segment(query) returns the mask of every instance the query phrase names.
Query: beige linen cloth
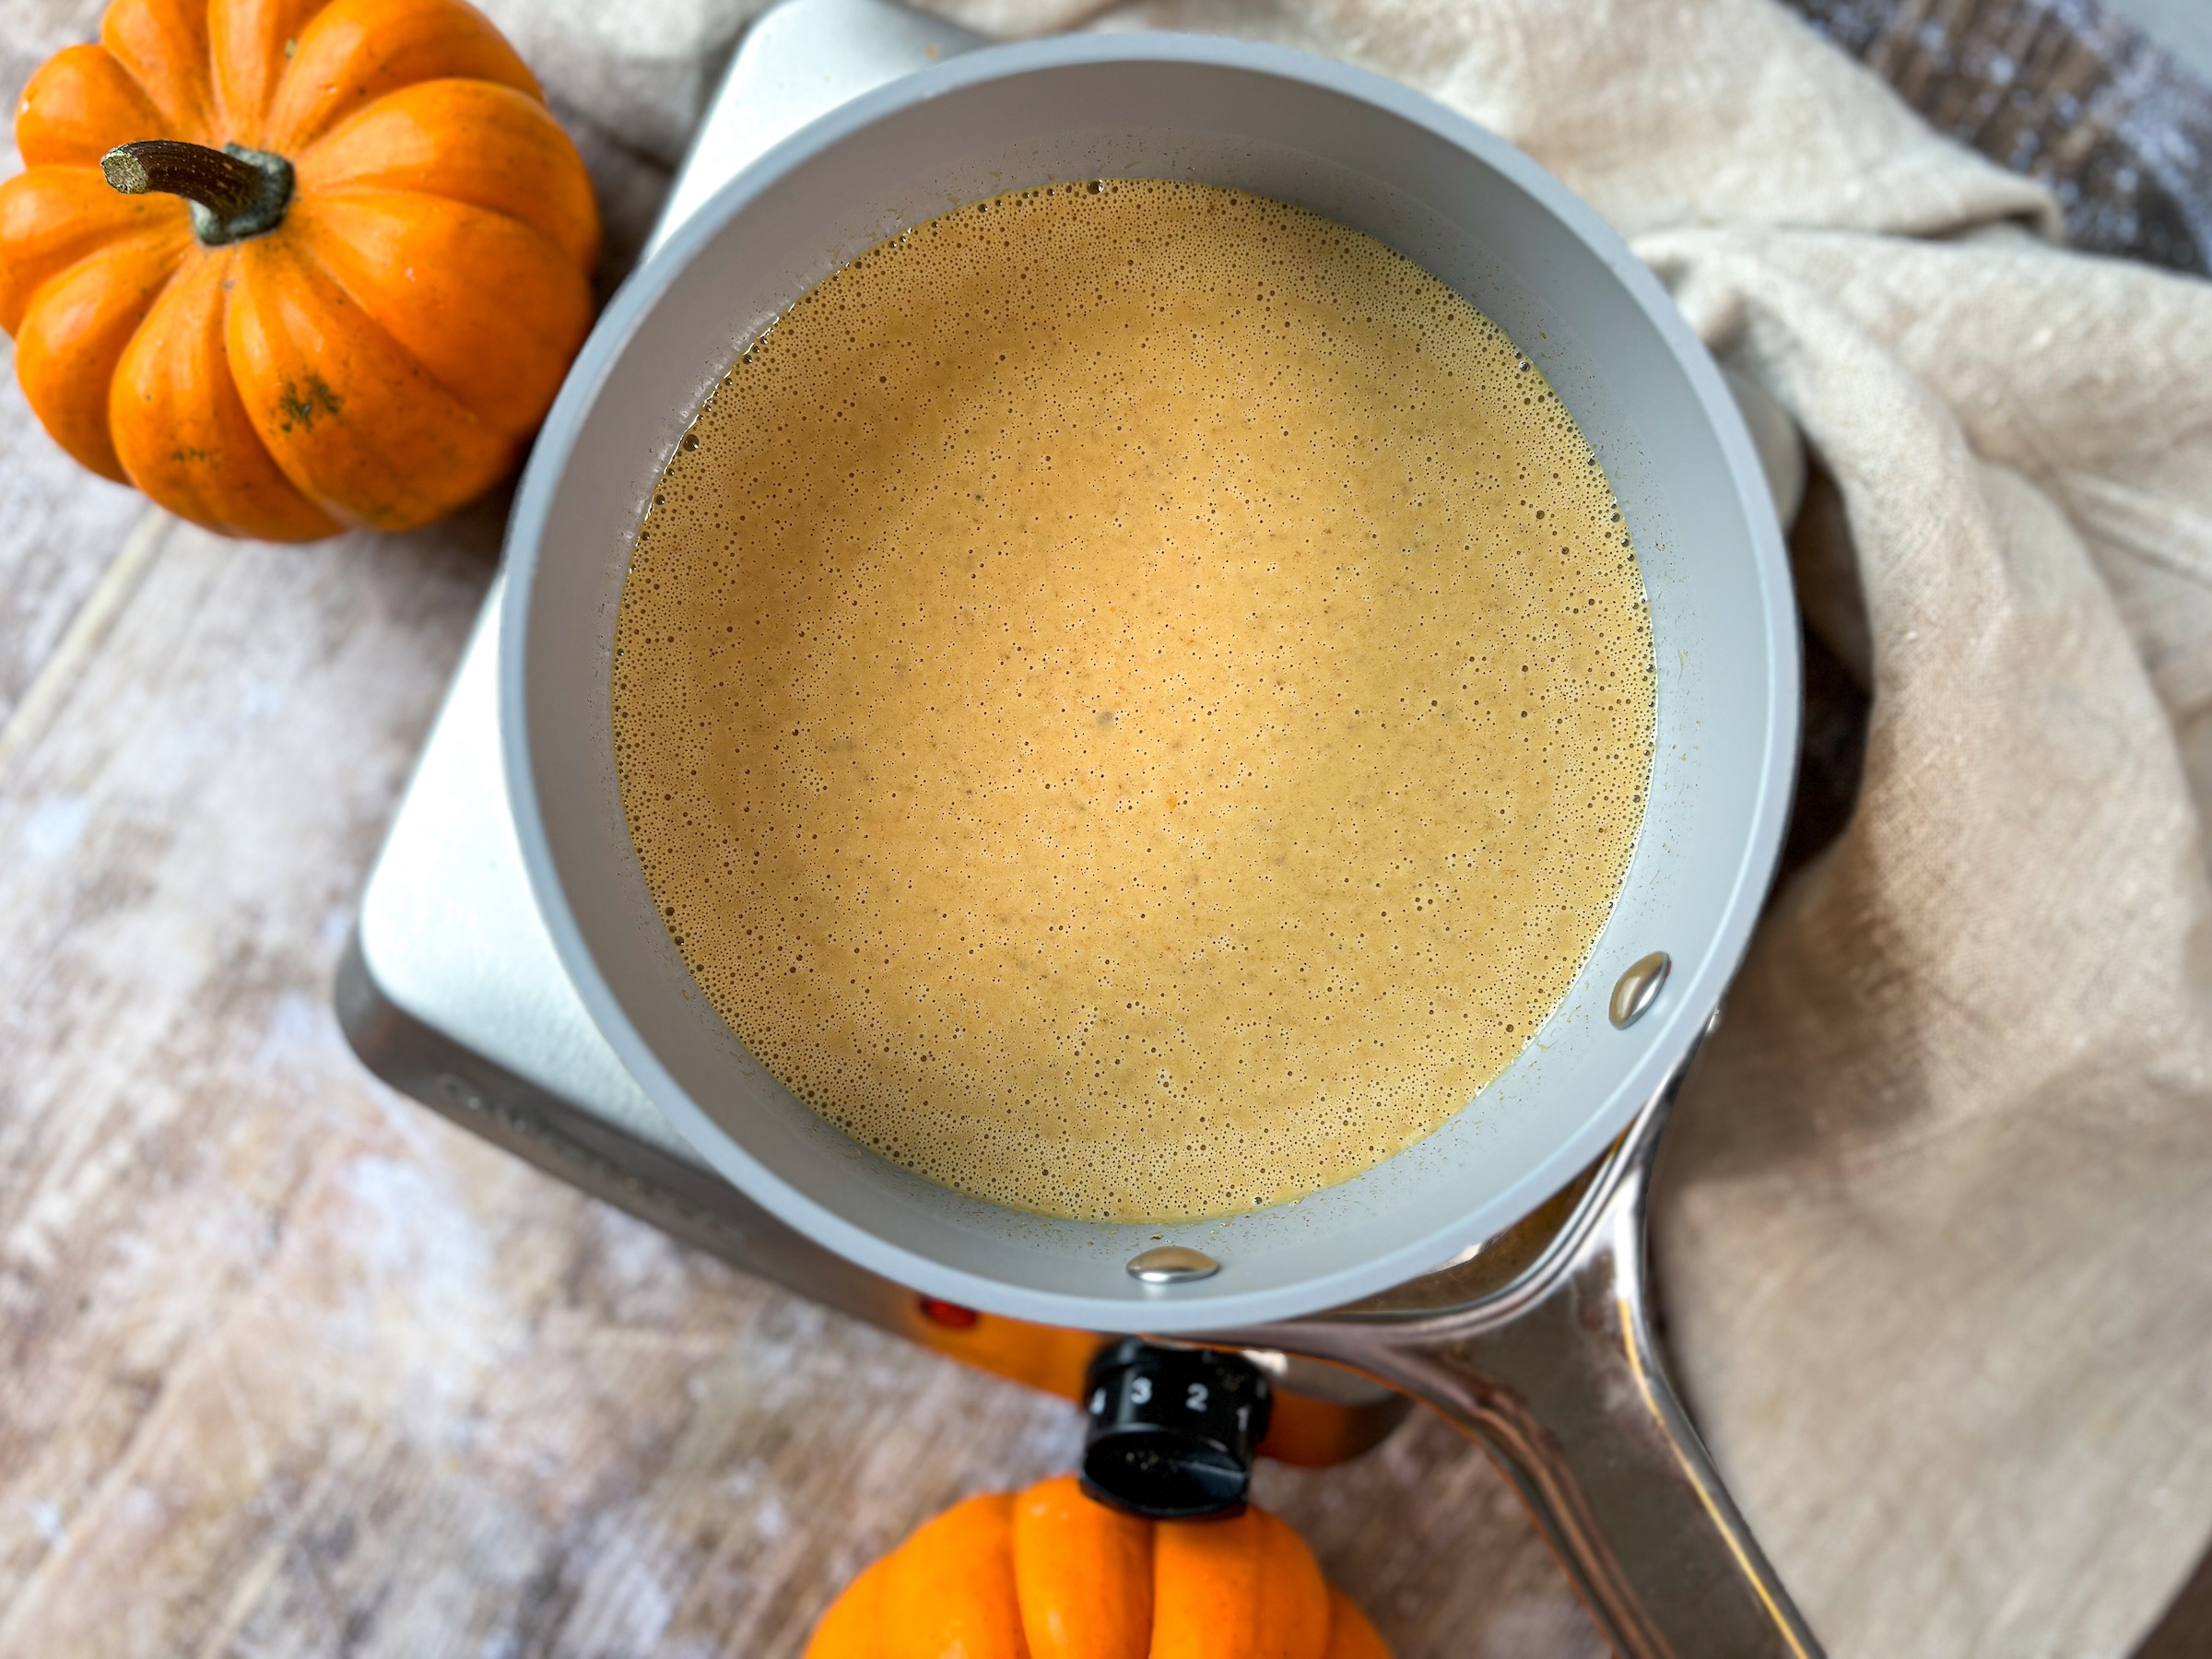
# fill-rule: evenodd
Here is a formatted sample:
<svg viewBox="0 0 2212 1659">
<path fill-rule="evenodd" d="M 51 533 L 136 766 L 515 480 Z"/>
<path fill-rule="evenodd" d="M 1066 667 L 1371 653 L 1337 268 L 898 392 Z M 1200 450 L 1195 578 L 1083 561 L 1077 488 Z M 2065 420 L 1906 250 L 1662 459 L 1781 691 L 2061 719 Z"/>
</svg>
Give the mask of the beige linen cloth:
<svg viewBox="0 0 2212 1659">
<path fill-rule="evenodd" d="M 2212 1535 L 2212 910 L 2204 839 L 2212 771 L 2212 285 L 2054 247 L 2052 204 L 2033 186 L 1929 134 L 1881 84 L 1768 0 L 1155 0 L 1098 15 L 1082 0 L 939 0 L 947 16 L 997 35 L 1155 25 L 1265 38 L 1350 59 L 1414 85 L 1523 146 L 1628 234 L 1715 351 L 1779 397 L 1841 490 L 1865 608 L 1814 604 L 1811 624 L 1871 677 L 1874 700 L 1863 794 L 1845 836 L 1778 893 L 1672 1135 L 1656 1239 L 1678 1371 L 1729 1483 L 1815 1630 L 1837 1655 L 2122 1655 L 2154 1619 Z M 645 154 L 672 161 L 748 7 L 739 0 L 493 0 L 561 104 Z"/>
</svg>

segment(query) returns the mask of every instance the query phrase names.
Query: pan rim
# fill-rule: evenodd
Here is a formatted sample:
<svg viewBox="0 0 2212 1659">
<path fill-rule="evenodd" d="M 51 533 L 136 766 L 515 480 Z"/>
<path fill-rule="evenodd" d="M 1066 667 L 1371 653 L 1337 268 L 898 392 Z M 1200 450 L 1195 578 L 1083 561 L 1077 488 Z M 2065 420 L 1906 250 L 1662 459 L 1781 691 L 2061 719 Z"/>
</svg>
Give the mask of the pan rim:
<svg viewBox="0 0 2212 1659">
<path fill-rule="evenodd" d="M 512 807 L 529 879 L 557 951 L 593 1020 L 649 1097 L 716 1171 L 788 1224 L 851 1260 L 930 1296 L 1012 1316 L 1077 1326 L 1183 1331 L 1257 1324 L 1340 1304 L 1402 1282 L 1529 1212 L 1599 1156 L 1701 1033 L 1745 951 L 1781 847 L 1795 763 L 1797 678 L 1795 621 L 1784 558 L 1754 448 L 1713 362 L 1655 279 L 1592 210 L 1518 149 L 1410 88 L 1361 69 L 1289 49 L 1202 36 L 1129 33 L 1077 36 L 982 49 L 862 96 L 785 139 L 728 182 L 618 293 L 583 349 L 536 443 L 510 522 L 500 668 L 502 751 Z M 1606 1103 L 1595 1103 L 1521 1178 L 1449 1227 L 1333 1271 L 1266 1288 L 1107 1297 L 1053 1291 L 965 1270 L 874 1233 L 790 1184 L 695 1102 L 630 1019 L 572 911 L 550 841 L 532 751 L 529 623 L 533 585 L 559 488 L 585 419 L 637 330 L 698 253 L 772 182 L 806 160 L 904 108 L 991 81 L 1052 69 L 1102 64 L 1189 64 L 1277 76 L 1350 98 L 1434 134 L 1503 176 L 1572 232 L 1626 289 L 1682 370 L 1723 452 L 1753 547 L 1770 687 L 1764 747 L 1743 849 L 1709 947 L 1665 999 L 1641 1058 Z"/>
</svg>

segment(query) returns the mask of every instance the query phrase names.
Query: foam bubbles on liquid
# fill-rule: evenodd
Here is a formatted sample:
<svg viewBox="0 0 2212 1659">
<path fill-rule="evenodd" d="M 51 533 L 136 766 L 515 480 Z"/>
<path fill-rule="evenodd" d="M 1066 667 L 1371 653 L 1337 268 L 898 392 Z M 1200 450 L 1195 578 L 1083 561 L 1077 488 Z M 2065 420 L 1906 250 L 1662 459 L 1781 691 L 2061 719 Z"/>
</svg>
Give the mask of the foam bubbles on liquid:
<svg viewBox="0 0 2212 1659">
<path fill-rule="evenodd" d="M 814 1110 L 888 1158 L 960 1192 L 1059 1217 L 1161 1220 L 1246 1211 L 1347 1179 L 1432 1133 L 1506 1066 L 1564 994 L 1601 929 L 1631 854 L 1647 790 L 1654 717 L 1651 636 L 1636 560 L 1604 473 L 1563 405 L 1500 329 L 1420 268 L 1366 236 L 1283 204 L 1206 185 L 1126 180 L 1028 189 L 961 208 L 878 245 L 811 291 L 740 357 L 673 458 L 639 537 L 621 599 L 612 693 L 621 795 L 650 890 L 699 984 L 750 1051 Z"/>
</svg>

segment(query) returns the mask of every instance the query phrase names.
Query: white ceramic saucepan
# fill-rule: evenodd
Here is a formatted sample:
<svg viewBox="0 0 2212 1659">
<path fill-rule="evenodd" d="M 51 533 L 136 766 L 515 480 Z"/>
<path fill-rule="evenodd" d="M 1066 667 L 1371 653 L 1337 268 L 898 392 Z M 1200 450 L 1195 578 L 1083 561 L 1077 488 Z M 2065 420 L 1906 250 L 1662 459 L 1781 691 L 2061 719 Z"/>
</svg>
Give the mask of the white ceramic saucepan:
<svg viewBox="0 0 2212 1659">
<path fill-rule="evenodd" d="M 725 185 L 615 299 L 573 371 L 532 456 L 510 529 L 501 692 L 508 774 L 524 860 L 554 941 L 594 1019 L 653 1101 L 724 1176 L 798 1230 L 895 1282 L 994 1312 L 1079 1328 L 1203 1335 L 1339 1359 L 1428 1398 L 1487 1438 L 1507 1461 L 1615 1643 L 1632 1653 L 1809 1653 L 1806 1639 L 1688 1429 L 1636 1314 L 1641 1183 L 1664 1105 L 1740 959 L 1771 875 L 1789 801 L 1800 681 L 1786 562 L 1758 457 L 1718 371 L 1659 286 L 1594 213 L 1512 147 L 1400 86 L 1320 58 L 1232 41 L 1112 33 L 984 50 L 884 87 L 801 130 Z M 1353 1181 L 1273 1210 L 1174 1227 L 1048 1220 L 960 1196 L 885 1162 L 818 1118 L 762 1069 L 707 1005 L 654 911 L 627 834 L 614 766 L 608 684 L 616 610 L 632 537 L 674 444 L 737 353 L 801 294 L 869 244 L 960 202 L 1034 183 L 1105 176 L 1182 177 L 1285 199 L 1379 237 L 1471 299 L 1543 369 L 1594 445 L 1627 515 L 1649 594 L 1658 669 L 1658 738 L 1648 814 L 1625 888 L 1581 979 L 1513 1065 L 1435 1135 Z M 1569 1219 L 1533 1261 L 1484 1251 L 1548 1201 Z M 1637 1017 L 1617 1023 L 1623 973 L 1660 951 L 1671 965 Z M 1130 1271 L 1163 1241 L 1200 1254 L 1204 1277 Z M 1530 1347 L 1531 1311 L 1557 1307 L 1558 1340 Z M 1520 1324 L 1514 1360 L 1483 1347 L 1508 1314 Z"/>
</svg>

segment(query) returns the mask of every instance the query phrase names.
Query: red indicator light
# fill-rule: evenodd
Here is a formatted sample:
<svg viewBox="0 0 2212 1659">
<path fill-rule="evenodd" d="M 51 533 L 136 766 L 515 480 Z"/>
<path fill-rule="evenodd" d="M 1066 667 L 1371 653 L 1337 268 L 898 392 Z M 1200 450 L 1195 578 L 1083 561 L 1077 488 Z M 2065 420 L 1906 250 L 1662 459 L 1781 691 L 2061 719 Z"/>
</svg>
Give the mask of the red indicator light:
<svg viewBox="0 0 2212 1659">
<path fill-rule="evenodd" d="M 956 1304 L 924 1296 L 919 1299 L 920 1311 L 925 1318 L 941 1326 L 950 1329 L 969 1329 L 978 1323 L 980 1316 L 976 1311 Z"/>
</svg>

